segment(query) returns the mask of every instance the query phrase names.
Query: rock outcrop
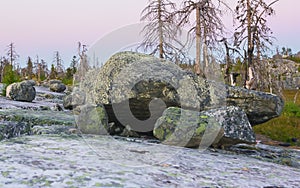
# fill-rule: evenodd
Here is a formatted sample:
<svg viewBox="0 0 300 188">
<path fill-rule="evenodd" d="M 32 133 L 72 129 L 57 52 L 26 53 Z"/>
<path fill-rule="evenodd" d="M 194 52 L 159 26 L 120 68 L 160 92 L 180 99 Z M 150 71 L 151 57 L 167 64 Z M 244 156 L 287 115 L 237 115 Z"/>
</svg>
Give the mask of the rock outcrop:
<svg viewBox="0 0 300 188">
<path fill-rule="evenodd" d="M 66 89 L 66 85 L 64 84 L 59 80 L 50 80 L 49 82 L 49 86 L 51 91 L 61 93 L 65 91 Z"/>
<path fill-rule="evenodd" d="M 126 140 L 116 139 L 105 136 L 84 136 L 84 138 L 74 135 L 67 136 L 47 135 L 38 135 L 34 136 L 26 136 L 0 142 L 0 149 L 1 153 L 0 160 L 1 171 L 0 182 L 0 187 L 11 187 L 15 188 L 28 187 L 150 187 L 154 188 L 171 187 L 281 187 L 299 187 L 299 181 L 300 173 L 299 169 L 272 163 L 266 161 L 267 157 L 252 157 L 252 155 L 231 154 L 217 150 L 211 151 L 202 151 L 168 146 L 160 144 L 154 144 L 138 139 L 134 142 Z M 284 165 L 295 151 L 277 151 L 282 149 L 275 148 L 276 153 L 272 152 L 263 152 L 264 156 L 273 157 L 279 154 L 283 157 L 270 160 L 275 161 L 281 160 Z M 255 148 L 251 152 L 260 151 L 259 147 Z M 299 152 L 295 156 L 296 162 Z"/>
<path fill-rule="evenodd" d="M 71 110 L 77 107 L 77 106 L 84 105 L 85 103 L 85 93 L 76 89 L 71 93 L 71 94 L 64 97 L 63 101 L 63 105 L 65 109 L 67 109 Z"/>
<path fill-rule="evenodd" d="M 6 97 L 13 100 L 18 101 L 31 102 L 35 99 L 36 93 L 36 91 L 31 81 L 25 81 L 18 83 L 14 83 L 10 85 L 6 88 Z"/>
<path fill-rule="evenodd" d="M 284 105 L 284 103 L 283 99 L 275 95 L 262 92 L 255 91 L 237 87 L 227 87 L 228 89 L 228 93 L 226 99 L 226 105 L 231 106 L 237 106 L 243 110 L 247 115 L 250 122 L 252 126 L 263 123 L 273 118 L 278 117 L 281 113 L 283 109 Z"/>
<path fill-rule="evenodd" d="M 228 87 L 222 84 L 206 80 L 183 70 L 173 63 L 156 58 L 148 55 L 130 52 L 121 52 L 111 57 L 105 65 L 100 69 L 89 71 L 81 85 L 81 89 L 87 94 L 87 102 L 98 105 L 103 104 L 107 111 L 110 121 L 120 123 L 124 126 L 129 125 L 134 129 L 138 131 L 151 131 L 156 121 L 167 107 L 181 107 L 198 111 L 208 110 L 233 105 L 241 108 L 247 115 L 252 125 L 255 125 L 264 122 L 280 115 L 283 107 L 283 100 L 274 95 L 254 91 L 250 91 L 240 88 Z M 143 128 L 139 129 L 140 124 L 143 124 Z"/>
<path fill-rule="evenodd" d="M 203 112 L 199 112 L 172 107 L 166 110 L 156 123 L 153 132 L 154 136 L 164 143 L 170 145 L 189 147 L 195 147 L 206 148 L 212 145 L 216 147 L 225 147 L 240 143 L 255 143 L 255 135 L 245 113 L 240 109 L 236 107 L 226 107 Z"/>
</svg>

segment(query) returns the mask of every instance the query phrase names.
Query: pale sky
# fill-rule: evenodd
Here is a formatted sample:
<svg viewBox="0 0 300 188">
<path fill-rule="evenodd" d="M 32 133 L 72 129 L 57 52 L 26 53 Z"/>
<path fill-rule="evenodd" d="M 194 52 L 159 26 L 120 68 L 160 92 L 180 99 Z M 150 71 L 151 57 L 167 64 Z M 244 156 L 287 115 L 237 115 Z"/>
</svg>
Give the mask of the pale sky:
<svg viewBox="0 0 300 188">
<path fill-rule="evenodd" d="M 90 46 L 107 34 L 121 27 L 139 22 L 141 10 L 146 6 L 148 0 L 51 0 L 0 0 L 0 56 L 4 56 L 7 45 L 11 42 L 15 43 L 17 52 L 20 56 L 19 61 L 20 65 L 25 65 L 28 56 L 35 58 L 37 55 L 51 65 L 55 50 L 60 52 L 66 66 L 69 65 L 73 55 L 77 55 L 77 42 L 81 42 Z M 275 45 L 280 47 L 284 46 L 292 48 L 293 52 L 300 52 L 300 41 L 299 37 L 300 33 L 299 14 L 300 0 L 280 0 L 274 7 L 276 11 L 276 15 L 269 19 L 269 25 L 272 29 L 277 40 Z M 238 0 L 227 0 L 233 9 Z M 232 27 L 230 23 L 228 27 Z"/>
</svg>

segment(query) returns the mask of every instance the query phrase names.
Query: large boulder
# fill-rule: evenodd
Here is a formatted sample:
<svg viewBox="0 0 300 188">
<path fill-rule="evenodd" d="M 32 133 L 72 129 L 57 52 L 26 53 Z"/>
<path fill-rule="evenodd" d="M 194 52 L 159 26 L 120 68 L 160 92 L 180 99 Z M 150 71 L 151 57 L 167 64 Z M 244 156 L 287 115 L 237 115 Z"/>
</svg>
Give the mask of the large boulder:
<svg viewBox="0 0 300 188">
<path fill-rule="evenodd" d="M 162 116 L 156 122 L 153 132 L 154 136 L 165 144 L 188 147 L 208 147 L 212 145 L 216 147 L 224 147 L 234 145 L 240 143 L 255 143 L 255 136 L 251 126 L 245 113 L 240 108 L 234 107 L 225 107 L 203 112 L 199 112 L 172 107 L 167 109 L 166 109 Z"/>
<path fill-rule="evenodd" d="M 49 86 L 51 91 L 61 93 L 65 91 L 66 89 L 66 85 L 64 84 L 59 80 L 50 80 L 49 82 Z"/>
<path fill-rule="evenodd" d="M 33 86 L 32 82 L 28 81 L 24 81 L 19 83 L 14 83 L 10 85 L 6 88 L 6 97 L 13 100 L 18 101 L 31 102 L 35 99 L 36 93 L 36 91 L 34 87 Z"/>
<path fill-rule="evenodd" d="M 124 126 L 129 125 L 135 130 L 140 131 L 151 131 L 156 121 L 167 107 L 181 107 L 198 111 L 208 110 L 222 107 L 232 105 L 239 107 L 245 111 L 252 125 L 261 123 L 280 115 L 283 107 L 283 100 L 277 96 L 269 94 L 237 88 L 229 87 L 223 84 L 209 81 L 183 70 L 173 63 L 156 58 L 148 55 L 131 52 L 121 52 L 111 57 L 105 65 L 100 69 L 91 70 L 80 84 L 81 89 L 87 94 L 87 102 L 98 105 L 103 103 L 108 113 L 110 121 L 119 123 Z M 147 128 L 138 128 L 142 125 Z"/>
<path fill-rule="evenodd" d="M 284 106 L 284 102 L 283 99 L 275 95 L 262 92 L 255 91 L 237 87 L 228 87 L 228 91 L 226 99 L 226 104 L 229 106 L 237 106 L 243 110 L 247 115 L 250 122 L 252 126 L 260 124 L 265 122 L 280 115 L 282 111 Z"/>
</svg>

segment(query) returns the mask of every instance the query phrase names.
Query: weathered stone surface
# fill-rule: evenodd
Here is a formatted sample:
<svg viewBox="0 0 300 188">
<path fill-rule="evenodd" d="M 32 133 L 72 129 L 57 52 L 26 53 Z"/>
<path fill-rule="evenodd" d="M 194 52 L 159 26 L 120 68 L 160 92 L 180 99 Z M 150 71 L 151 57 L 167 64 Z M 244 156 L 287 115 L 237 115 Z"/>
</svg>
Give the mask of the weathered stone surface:
<svg viewBox="0 0 300 188">
<path fill-rule="evenodd" d="M 8 140 L 0 143 L 0 164 L 1 168 L 0 181 L 0 187 L 120 187 L 151 187 L 155 188 L 168 187 L 188 187 L 192 188 L 209 187 L 299 187 L 299 179 L 300 173 L 299 169 L 267 162 L 243 155 L 231 154 L 199 150 L 175 147 L 159 144 L 153 144 L 141 141 L 135 142 L 123 140 L 118 140 L 105 136 L 82 137 L 74 136 L 38 135 L 40 136 L 29 136 Z"/>
<path fill-rule="evenodd" d="M 50 90 L 54 92 L 62 93 L 63 92 L 66 90 L 66 85 L 60 82 L 59 84 L 57 81 L 56 81 L 52 83 L 50 80 Z"/>
<path fill-rule="evenodd" d="M 60 80 L 49 80 L 48 83 L 50 85 L 55 84 L 59 84 L 63 82 Z"/>
<path fill-rule="evenodd" d="M 6 88 L 6 97 L 13 100 L 18 101 L 31 102 L 35 99 L 36 93 L 35 89 L 30 81 L 25 81 L 18 83 L 14 83 L 10 85 Z"/>
<path fill-rule="evenodd" d="M 128 52 L 121 52 L 111 57 L 107 63 L 100 69 L 90 71 L 80 85 L 82 90 L 87 93 L 87 100 L 93 104 L 104 104 L 111 122 L 117 122 L 121 119 L 120 123 L 124 125 L 128 125 L 136 124 L 136 126 L 141 125 L 141 121 L 135 121 L 131 119 L 143 120 L 147 120 L 146 127 L 153 125 L 160 116 L 166 107 L 181 107 L 198 111 L 207 110 L 232 105 L 237 106 L 245 111 L 252 125 L 261 123 L 280 115 L 283 107 L 283 100 L 276 96 L 269 94 L 253 91 L 249 91 L 242 88 L 238 88 L 228 87 L 222 84 L 209 81 L 187 72 L 181 69 L 173 63 L 143 54 Z M 161 99 L 166 105 L 153 105 L 153 110 L 149 109 L 150 104 L 155 99 Z M 111 106 L 115 104 L 115 109 Z M 132 112 L 132 114 L 128 115 L 128 112 Z"/>
<path fill-rule="evenodd" d="M 63 105 L 65 109 L 66 109 L 73 110 L 71 109 L 78 107 L 76 106 L 84 105 L 85 103 L 85 93 L 78 90 L 74 90 L 71 94 L 64 97 L 63 101 Z"/>
<path fill-rule="evenodd" d="M 153 135 L 165 144 L 186 147 L 199 147 L 202 141 L 206 143 L 205 148 L 209 147 L 210 145 L 218 143 L 223 134 L 224 130 L 214 118 L 198 112 L 194 111 L 186 110 L 174 107 L 170 107 L 163 113 L 162 117 L 159 118 L 156 123 L 153 131 Z"/>
<path fill-rule="evenodd" d="M 70 112 L 57 112 L 48 110 L 42 111 L 25 110 L 15 109 L 4 109 L 6 110 L 0 109 L 0 140 L 7 139 L 18 136 L 36 134 L 49 133 L 49 132 L 57 134 L 65 132 L 71 128 L 74 128 L 75 122 L 74 115 Z"/>
<path fill-rule="evenodd" d="M 279 87 L 282 87 L 282 89 L 298 89 L 300 86 L 300 81 L 299 64 L 293 61 L 286 59 L 281 58 L 283 57 L 277 57 L 279 58 L 274 58 L 273 61 L 269 64 L 271 64 L 269 72 L 278 76 L 274 76 L 277 77 L 273 84 L 278 84 Z"/>
<path fill-rule="evenodd" d="M 102 105 L 96 106 L 89 105 L 85 105 L 80 107 L 80 114 L 77 116 L 76 121 L 78 127 L 82 134 L 86 134 L 105 135 L 109 133 L 107 131 L 108 127 L 108 120 L 106 112 L 103 106 Z"/>
<path fill-rule="evenodd" d="M 243 110 L 247 115 L 250 122 L 252 126 L 263 123 L 273 118 L 278 117 L 281 113 L 283 109 L 284 105 L 284 103 L 283 99 L 275 95 L 257 91 L 249 90 L 243 88 L 233 87 L 228 87 L 228 94 L 226 100 L 226 102 L 228 106 L 237 106 Z"/>
<path fill-rule="evenodd" d="M 224 132 L 221 140 L 215 145 L 226 146 L 234 145 L 240 143 L 255 143 L 256 141 L 255 134 L 244 111 L 240 108 L 238 107 L 231 106 L 227 107 L 224 107 L 207 111 L 202 112 L 209 117 L 213 117 L 217 123 L 218 122 L 221 125 L 224 130 Z"/>
<path fill-rule="evenodd" d="M 70 112 L 65 112 L 59 111 L 61 112 L 55 111 L 42 111 L 42 112 L 30 110 L 12 109 L 0 109 L 0 121 L 12 122 L 16 122 L 17 123 L 21 122 L 31 125 L 29 126 L 42 125 L 59 125 L 72 126 L 75 124 L 75 120 L 73 114 Z"/>
<path fill-rule="evenodd" d="M 161 118 L 159 118 L 155 125 L 153 132 L 154 136 L 166 144 L 189 147 L 208 147 L 212 145 L 215 146 L 230 146 L 239 143 L 255 143 L 255 135 L 245 113 L 240 109 L 236 107 L 227 107 L 201 112 L 187 110 L 171 107 L 166 110 Z"/>
<path fill-rule="evenodd" d="M 27 134 L 28 136 L 31 132 L 31 129 L 29 125 L 22 122 L 14 122 L 0 121 L 0 141 L 4 139 L 8 139 L 22 135 Z"/>
<path fill-rule="evenodd" d="M 26 82 L 29 84 L 33 85 L 31 86 L 36 86 L 37 85 L 35 80 L 27 80 Z"/>
</svg>

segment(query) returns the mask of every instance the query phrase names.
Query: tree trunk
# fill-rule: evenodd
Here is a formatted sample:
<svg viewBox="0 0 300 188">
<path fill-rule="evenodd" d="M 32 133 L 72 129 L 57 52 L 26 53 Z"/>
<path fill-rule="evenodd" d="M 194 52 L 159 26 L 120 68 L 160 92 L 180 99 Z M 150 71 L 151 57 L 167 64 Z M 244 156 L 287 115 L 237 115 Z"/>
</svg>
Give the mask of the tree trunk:
<svg viewBox="0 0 300 188">
<path fill-rule="evenodd" d="M 201 56 L 202 52 L 201 37 L 201 6 L 200 2 L 197 3 L 196 14 L 196 55 L 195 70 L 196 74 L 200 76 L 205 77 L 201 69 Z"/>
<path fill-rule="evenodd" d="M 13 47 L 13 43 L 11 43 L 9 47 L 10 49 L 10 62 L 12 67 L 14 68 L 13 61 L 13 52 L 14 54 Z"/>
<path fill-rule="evenodd" d="M 234 85 L 233 84 L 233 79 L 230 75 L 231 63 L 230 54 L 228 44 L 226 40 L 227 39 L 224 39 L 224 43 L 226 51 L 226 65 L 224 79 L 226 84 Z"/>
<path fill-rule="evenodd" d="M 162 12 L 162 4 L 161 0 L 158 0 L 158 5 L 159 3 L 158 9 L 159 29 L 159 57 L 163 59 L 164 57 L 163 42 L 164 44 L 163 33 L 163 27 L 162 14 L 161 10 Z"/>
<path fill-rule="evenodd" d="M 252 33 L 252 21 L 253 23 L 252 14 L 253 14 L 252 11 L 251 4 L 250 0 L 247 0 L 247 23 L 248 41 L 247 58 L 247 62 L 245 78 L 245 87 L 249 89 L 251 89 L 255 79 L 254 76 L 255 75 L 254 70 L 253 61 L 254 43 Z"/>
</svg>

